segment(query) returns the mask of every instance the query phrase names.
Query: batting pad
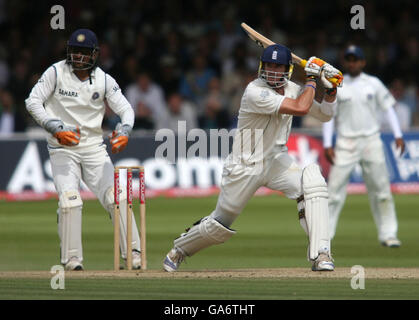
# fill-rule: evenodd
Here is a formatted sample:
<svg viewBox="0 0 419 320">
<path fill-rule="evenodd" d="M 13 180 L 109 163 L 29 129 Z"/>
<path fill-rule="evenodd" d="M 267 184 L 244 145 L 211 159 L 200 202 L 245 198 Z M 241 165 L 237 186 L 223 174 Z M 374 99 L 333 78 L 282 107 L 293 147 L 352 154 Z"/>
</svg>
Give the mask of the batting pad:
<svg viewBox="0 0 419 320">
<path fill-rule="evenodd" d="M 215 244 L 220 244 L 226 241 L 233 235 L 237 232 L 228 228 L 227 228 L 220 223 L 216 220 L 209 216 L 202 219 L 199 224 L 195 225 L 190 228 L 188 232 L 182 234 L 179 238 L 175 239 L 174 243 L 174 247 L 180 249 L 185 255 L 190 256 L 203 249 Z"/>
<path fill-rule="evenodd" d="M 312 164 L 303 169 L 302 179 L 302 183 L 305 202 L 305 220 L 308 231 L 309 245 L 308 255 L 310 260 L 315 260 L 319 254 L 319 252 L 330 252 L 330 241 L 328 229 L 329 224 L 328 197 L 328 190 L 326 182 L 320 171 L 319 165 Z"/>
<path fill-rule="evenodd" d="M 68 191 L 60 194 L 59 197 L 58 224 L 58 233 L 60 238 L 61 258 L 61 263 L 65 264 L 73 257 L 78 257 L 82 262 L 82 239 L 81 241 L 82 233 L 82 201 L 78 191 Z"/>
</svg>

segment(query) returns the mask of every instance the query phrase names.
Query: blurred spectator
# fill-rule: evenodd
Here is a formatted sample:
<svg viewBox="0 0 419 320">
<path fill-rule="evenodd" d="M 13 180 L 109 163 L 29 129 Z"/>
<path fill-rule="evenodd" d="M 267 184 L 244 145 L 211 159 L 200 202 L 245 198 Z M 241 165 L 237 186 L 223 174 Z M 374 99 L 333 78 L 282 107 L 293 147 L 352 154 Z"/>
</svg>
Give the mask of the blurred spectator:
<svg viewBox="0 0 419 320">
<path fill-rule="evenodd" d="M 198 121 L 199 123 L 199 127 L 203 129 L 211 129 L 230 128 L 230 123 L 228 113 L 222 109 L 222 105 L 219 100 L 214 97 L 210 97 L 206 102 L 205 107 L 205 113 L 201 116 L 200 116 Z"/>
<path fill-rule="evenodd" d="M 407 83 L 405 81 L 405 92 L 403 96 L 400 100 L 402 102 L 409 106 L 411 113 L 412 114 L 416 112 L 417 112 L 417 105 L 419 102 L 419 96 L 417 95 L 417 91 L 419 88 L 418 83 L 413 82 Z"/>
<path fill-rule="evenodd" d="M 180 75 L 179 68 L 176 64 L 176 58 L 170 55 L 166 55 L 161 57 L 159 67 L 158 83 L 161 86 L 165 93 L 176 91 L 179 89 L 180 79 Z"/>
<path fill-rule="evenodd" d="M 419 21 L 414 13 L 419 11 L 419 2 L 414 0 L 365 2 L 366 20 L 366 31 L 352 30 L 349 25 L 351 16 L 350 11 L 353 1 L 341 1 L 323 0 L 321 8 L 313 2 L 298 3 L 292 0 L 285 0 L 278 2 L 262 2 L 251 4 L 239 0 L 165 1 L 123 1 L 117 4 L 107 1 L 92 0 L 88 2 L 73 1 L 66 4 L 66 30 L 50 30 L 50 3 L 46 1 L 0 1 L 0 88 L 6 88 L 14 100 L 15 131 L 24 131 L 28 125 L 27 114 L 23 103 L 31 88 L 28 84 L 32 75 L 45 69 L 53 62 L 65 57 L 66 44 L 69 33 L 79 27 L 88 27 L 96 32 L 101 46 L 99 65 L 113 76 L 125 92 L 137 82 L 139 70 L 145 71 L 165 93 L 179 91 L 184 98 L 201 107 L 201 117 L 207 110 L 209 80 L 216 75 L 222 79 L 222 91 L 226 101 L 221 108 L 233 117 L 237 110 L 240 92 L 247 81 L 248 74 L 257 71 L 261 48 L 250 41 L 240 27 L 240 22 L 244 21 L 272 40 L 287 45 L 296 54 L 305 58 L 316 55 L 340 68 L 341 49 L 349 42 L 362 45 L 367 57 L 366 72 L 378 76 L 387 85 L 397 78 L 402 78 L 405 84 L 405 95 L 399 100 L 410 107 L 414 125 L 419 125 L 418 96 L 419 70 Z M 165 105 L 162 93 L 161 102 L 151 105 L 143 99 L 135 102 L 140 115 L 138 127 L 156 128 L 156 114 L 160 104 Z M 111 113 L 107 113 L 108 123 L 112 127 L 116 119 Z M 301 122 L 301 117 L 295 117 L 293 125 L 298 127 Z"/>
<path fill-rule="evenodd" d="M 201 56 L 205 59 L 208 69 L 212 70 L 217 75 L 221 73 L 221 64 L 222 62 L 219 57 L 217 51 L 218 44 L 218 40 L 219 40 L 213 30 L 211 30 L 196 40 L 195 47 L 195 51 L 194 49 L 195 55 Z"/>
<path fill-rule="evenodd" d="M 199 105 L 198 106 L 198 113 L 202 115 L 204 108 L 205 110 L 205 105 L 209 98 L 213 98 L 219 101 L 223 107 L 223 109 L 227 109 L 228 102 L 228 98 L 227 97 L 223 92 L 221 88 L 221 82 L 219 78 L 215 76 L 213 77 L 212 77 L 208 83 L 208 88 L 205 96 L 203 100 L 203 104 Z"/>
<path fill-rule="evenodd" d="M 221 87 L 223 92 L 226 96 L 228 102 L 227 108 L 229 115 L 232 120 L 232 126 L 236 128 L 238 114 L 240 107 L 241 101 L 244 91 L 249 83 L 254 80 L 257 76 L 257 72 L 244 69 L 239 69 L 232 73 L 229 73 L 223 77 Z"/>
<path fill-rule="evenodd" d="M 225 59 L 222 68 L 222 75 L 227 77 L 230 73 L 238 71 L 239 72 L 244 69 L 253 70 L 257 71 L 259 63 L 259 59 L 249 56 L 248 51 L 247 53 L 247 48 L 244 42 L 238 42 L 234 48 L 232 54 L 229 58 Z"/>
<path fill-rule="evenodd" d="M 135 118 L 134 129 L 144 129 L 148 130 L 157 129 L 152 114 L 151 108 L 146 105 L 143 101 L 139 101 L 136 106 L 135 109 Z"/>
<path fill-rule="evenodd" d="M 259 58 L 252 57 L 248 54 L 247 47 L 243 41 L 239 41 L 236 45 L 230 58 L 226 60 L 223 66 L 223 71 L 221 81 L 221 90 L 227 101 L 227 110 L 232 121 L 231 125 L 235 127 L 237 123 L 238 109 L 239 111 L 242 96 L 247 84 L 257 77 L 257 72 L 259 64 Z"/>
<path fill-rule="evenodd" d="M 187 48 L 183 45 L 180 38 L 180 34 L 174 31 L 175 30 L 170 30 L 165 36 L 161 45 L 162 53 L 160 63 L 166 57 L 170 57 L 174 59 L 176 67 L 184 69 L 189 67 L 189 57 L 187 52 Z"/>
<path fill-rule="evenodd" d="M 369 67 L 371 74 L 373 74 L 383 81 L 385 83 L 389 83 L 394 76 L 394 72 L 400 72 L 400 70 L 395 69 L 396 67 L 393 62 L 389 58 L 389 54 L 388 56 L 387 47 L 381 46 L 376 49 L 376 57 L 371 63 L 370 67 L 367 62 L 367 68 Z"/>
<path fill-rule="evenodd" d="M 275 26 L 275 21 L 272 16 L 271 13 L 267 13 L 269 14 L 263 17 L 263 18 L 261 27 L 260 32 L 266 37 L 272 40 L 273 42 L 282 44 L 283 45 L 287 46 L 288 44 L 287 34 Z"/>
<path fill-rule="evenodd" d="M 338 61 L 338 48 L 331 43 L 327 33 L 323 29 L 316 34 L 315 49 L 315 55 L 322 58 L 324 60 L 333 65 L 336 65 Z"/>
<path fill-rule="evenodd" d="M 30 73 L 29 75 L 28 65 L 26 61 L 21 59 L 18 59 L 13 68 L 9 82 L 7 87 L 10 93 L 13 95 L 15 104 L 15 123 L 14 130 L 20 132 L 25 131 L 27 127 L 28 117 L 24 101 L 27 96 L 28 96 L 30 91 L 30 87 L 28 82 Z"/>
<path fill-rule="evenodd" d="M 115 61 L 112 56 L 112 53 L 111 48 L 108 43 L 105 42 L 100 45 L 99 65 L 105 72 L 110 74 L 114 74 L 114 70 L 113 69 L 115 65 Z"/>
<path fill-rule="evenodd" d="M 193 101 L 195 103 L 200 104 L 203 98 L 207 93 L 209 80 L 214 77 L 215 73 L 212 69 L 208 68 L 206 59 L 200 55 L 196 55 L 193 59 L 193 68 L 189 71 L 181 78 L 180 87 L 180 93 L 186 98 Z"/>
<path fill-rule="evenodd" d="M 12 134 L 14 131 L 15 123 L 14 108 L 14 104 L 12 95 L 8 91 L 0 90 L 0 136 L 6 136 Z"/>
<path fill-rule="evenodd" d="M 389 89 L 396 101 L 394 108 L 402 131 L 406 131 L 410 129 L 411 123 L 411 112 L 409 106 L 401 101 L 405 94 L 405 84 L 402 79 L 396 78 L 391 84 Z M 382 112 L 381 123 L 381 130 L 391 131 L 391 127 L 384 115 Z"/>
<path fill-rule="evenodd" d="M 164 126 L 160 122 L 167 118 L 167 112 L 165 104 L 163 91 L 159 85 L 151 81 L 149 74 L 145 72 L 143 72 L 138 75 L 136 82 L 128 86 L 126 90 L 126 96 L 135 111 L 136 117 L 134 128 L 137 129 L 156 129 Z"/>
<path fill-rule="evenodd" d="M 209 129 L 230 128 L 231 123 L 230 118 L 226 105 L 227 101 L 224 95 L 222 94 L 220 86 L 220 82 L 217 77 L 213 77 L 209 83 L 209 89 L 208 94 L 203 101 L 200 114 L 198 121 L 199 123 L 199 127 L 205 129 Z"/>
<path fill-rule="evenodd" d="M 182 98 L 181 94 L 174 92 L 169 94 L 167 99 L 168 113 L 168 117 L 167 124 L 164 126 L 176 132 L 178 131 L 178 121 L 186 121 L 186 131 L 190 130 L 197 127 L 197 119 L 196 106 L 190 102 Z"/>
<path fill-rule="evenodd" d="M 229 57 L 237 43 L 243 39 L 244 39 L 244 33 L 240 30 L 238 22 L 230 17 L 227 16 L 223 21 L 223 26 L 220 37 L 218 50 L 219 50 L 218 56 L 223 60 Z"/>
<path fill-rule="evenodd" d="M 141 68 L 149 68 L 152 66 L 156 65 L 158 61 L 156 56 L 154 56 L 150 46 L 147 38 L 144 33 L 140 32 L 137 35 L 135 43 L 135 47 L 134 52 L 137 59 Z M 149 71 L 148 69 L 146 70 Z"/>
<path fill-rule="evenodd" d="M 115 74 L 115 78 L 117 82 L 122 89 L 126 89 L 129 85 L 136 81 L 138 73 L 139 66 L 137 60 L 134 55 L 129 54 L 123 58 L 125 59 L 115 66 L 116 69 Z"/>
<path fill-rule="evenodd" d="M 0 48 L 0 88 L 2 88 L 6 86 L 8 82 L 9 78 L 9 68 L 7 64 L 6 57 L 6 51 L 1 45 Z"/>
</svg>

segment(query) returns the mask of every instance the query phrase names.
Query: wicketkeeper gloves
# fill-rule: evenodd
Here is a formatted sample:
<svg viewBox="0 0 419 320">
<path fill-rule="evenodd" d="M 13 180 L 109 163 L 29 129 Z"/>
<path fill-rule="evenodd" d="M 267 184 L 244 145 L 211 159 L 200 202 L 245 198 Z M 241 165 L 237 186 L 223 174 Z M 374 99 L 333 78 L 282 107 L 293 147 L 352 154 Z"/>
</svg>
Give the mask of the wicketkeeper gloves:
<svg viewBox="0 0 419 320">
<path fill-rule="evenodd" d="M 64 124 L 61 120 L 57 119 L 49 119 L 44 125 L 45 130 L 52 134 L 58 141 L 61 145 L 70 146 L 75 146 L 79 144 L 81 135 L 80 134 L 80 128 L 77 126 L 69 126 Z"/>
<path fill-rule="evenodd" d="M 126 124 L 122 125 L 121 123 L 118 123 L 115 129 L 110 136 L 110 141 L 112 148 L 112 153 L 115 154 L 120 152 L 125 149 L 128 143 L 128 139 L 130 134 L 132 130 L 131 126 L 130 126 Z"/>
</svg>

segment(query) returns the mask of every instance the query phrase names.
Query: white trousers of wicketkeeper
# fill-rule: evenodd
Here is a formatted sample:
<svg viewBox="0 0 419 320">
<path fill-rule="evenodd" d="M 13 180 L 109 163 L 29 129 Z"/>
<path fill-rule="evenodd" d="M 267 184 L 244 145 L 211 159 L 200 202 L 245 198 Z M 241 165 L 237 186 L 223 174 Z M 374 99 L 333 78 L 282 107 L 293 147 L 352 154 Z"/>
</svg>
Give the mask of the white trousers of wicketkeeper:
<svg viewBox="0 0 419 320">
<path fill-rule="evenodd" d="M 368 195 L 371 209 L 378 232 L 379 241 L 383 241 L 389 238 L 396 238 L 398 225 L 394 203 L 390 187 L 389 177 L 386 165 L 382 141 L 379 133 L 370 136 L 353 138 L 338 137 L 336 142 L 335 151 L 335 161 L 334 165 L 331 169 L 328 180 L 329 190 L 329 207 L 330 235 L 332 239 L 335 234 L 339 216 L 346 198 L 346 189 L 350 176 L 356 165 L 359 163 L 362 169 L 363 178 L 368 191 Z"/>
<path fill-rule="evenodd" d="M 252 167 L 225 162 L 219 196 L 216 209 L 211 213 L 210 217 L 221 223 L 224 227 L 229 227 L 242 211 L 247 203 L 258 189 L 263 186 L 280 191 L 287 197 L 296 200 L 304 194 L 304 200 L 297 205 L 300 212 L 300 223 L 309 237 L 308 260 L 315 260 L 320 252 L 330 253 L 330 238 L 328 234 L 328 224 L 327 185 L 316 164 L 308 165 L 303 171 L 299 166 L 289 155 L 285 146 L 276 146 L 272 157 L 263 160 L 263 167 L 259 174 L 252 174 Z"/>
<path fill-rule="evenodd" d="M 113 223 L 114 207 L 114 193 L 113 189 L 114 183 L 114 168 L 106 149 L 105 144 L 97 147 L 92 147 L 87 150 L 76 152 L 66 148 L 53 149 L 49 149 L 51 165 L 54 183 L 59 197 L 58 222 L 58 233 L 60 238 L 61 260 L 61 264 L 66 264 L 71 258 L 76 257 L 81 261 L 83 260 L 82 241 L 82 207 L 83 203 L 79 191 L 81 181 L 83 181 L 87 186 L 96 196 L 102 205 L 108 211 Z M 120 247 L 123 258 L 126 258 L 126 188 L 123 187 L 126 183 L 121 174 L 121 179 L 120 183 L 121 189 L 120 200 L 121 204 L 120 237 Z M 140 251 L 140 240 L 137 227 L 133 217 L 132 230 L 133 234 L 132 239 L 132 248 Z"/>
</svg>

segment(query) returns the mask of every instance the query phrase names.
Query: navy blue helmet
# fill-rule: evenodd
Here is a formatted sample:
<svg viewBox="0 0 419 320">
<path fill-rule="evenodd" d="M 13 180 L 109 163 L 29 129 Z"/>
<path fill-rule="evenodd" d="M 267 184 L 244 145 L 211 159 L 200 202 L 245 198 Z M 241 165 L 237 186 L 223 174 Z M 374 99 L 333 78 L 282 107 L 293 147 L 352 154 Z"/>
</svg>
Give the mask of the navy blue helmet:
<svg viewBox="0 0 419 320">
<path fill-rule="evenodd" d="M 291 52 L 288 48 L 282 45 L 278 44 L 274 44 L 269 46 L 265 48 L 261 55 L 259 69 L 258 74 L 260 79 L 264 80 L 268 85 L 274 88 L 278 88 L 284 86 L 292 76 L 293 66 Z M 285 72 L 281 72 L 267 71 L 265 67 L 265 63 L 274 63 L 286 66 Z"/>
<path fill-rule="evenodd" d="M 72 33 L 67 43 L 67 63 L 72 65 L 73 69 L 78 70 L 93 70 L 96 66 L 99 53 L 99 49 L 98 42 L 97 38 L 94 32 L 88 29 L 79 29 Z"/>
<path fill-rule="evenodd" d="M 351 45 L 345 50 L 344 57 L 346 59 L 350 56 L 354 56 L 355 58 L 360 60 L 364 60 L 365 58 L 363 51 L 361 48 L 355 45 Z"/>
</svg>

